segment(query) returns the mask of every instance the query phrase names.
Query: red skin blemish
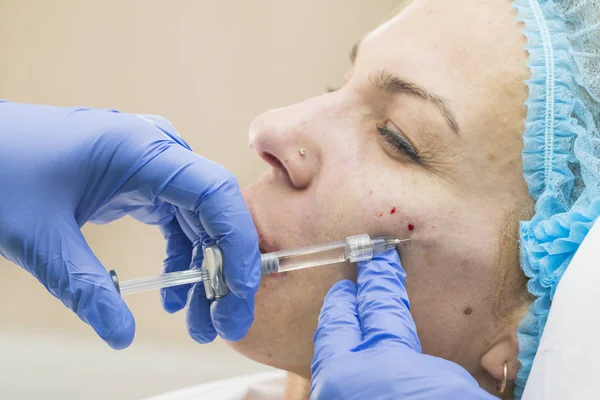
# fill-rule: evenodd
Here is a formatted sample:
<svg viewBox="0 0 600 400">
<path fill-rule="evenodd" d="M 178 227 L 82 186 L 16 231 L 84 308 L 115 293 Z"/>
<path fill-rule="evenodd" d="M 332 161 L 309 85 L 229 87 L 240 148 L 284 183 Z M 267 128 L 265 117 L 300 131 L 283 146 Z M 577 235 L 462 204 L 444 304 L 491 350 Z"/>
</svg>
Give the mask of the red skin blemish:
<svg viewBox="0 0 600 400">
<path fill-rule="evenodd" d="M 395 214 L 396 212 L 396 207 L 393 207 L 390 212 L 390 214 Z"/>
<path fill-rule="evenodd" d="M 409 231 L 413 231 L 415 227 L 414 226 L 413 224 L 408 224 L 408 227 Z"/>
<path fill-rule="evenodd" d="M 383 216 L 383 212 L 377 212 L 377 214 L 375 214 L 379 217 L 382 217 Z"/>
</svg>

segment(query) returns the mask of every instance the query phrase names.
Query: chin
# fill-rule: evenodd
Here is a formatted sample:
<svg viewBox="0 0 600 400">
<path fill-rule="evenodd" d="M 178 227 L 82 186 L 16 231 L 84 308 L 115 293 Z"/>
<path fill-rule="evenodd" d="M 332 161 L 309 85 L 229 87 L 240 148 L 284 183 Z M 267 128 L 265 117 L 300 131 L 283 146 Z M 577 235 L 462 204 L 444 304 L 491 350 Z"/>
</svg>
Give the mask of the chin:
<svg viewBox="0 0 600 400">
<path fill-rule="evenodd" d="M 313 339 L 324 298 L 330 287 L 336 282 L 342 279 L 355 279 L 356 271 L 355 266 L 348 264 L 338 264 L 324 267 L 299 270 L 264 276 L 256 296 L 255 307 L 255 320 L 247 335 L 239 341 L 231 344 L 234 349 L 252 360 L 306 377 L 310 377 L 310 366 L 313 356 Z M 260 212 L 259 202 L 255 198 L 247 202 L 258 232 L 260 252 L 265 253 L 331 241 L 315 233 L 315 228 L 307 221 L 291 221 L 273 213 L 265 214 Z M 249 195 L 246 190 L 245 197 Z"/>
<path fill-rule="evenodd" d="M 239 341 L 230 343 L 236 351 L 253 360 L 266 365 L 296 373 L 302 376 L 308 376 L 313 353 L 312 333 L 316 328 L 316 324 L 304 323 L 306 311 L 302 302 L 294 301 L 299 296 L 297 286 L 294 286 L 294 280 L 299 279 L 300 272 L 290 272 L 263 277 L 255 302 L 255 319 L 246 336 Z"/>
<path fill-rule="evenodd" d="M 304 377 L 310 378 L 310 366 L 313 356 L 313 337 L 324 298 L 330 287 L 336 282 L 342 279 L 355 279 L 356 271 L 352 264 L 338 264 L 330 266 L 289 272 L 263 277 L 256 297 L 255 310 L 255 320 L 248 333 L 243 339 L 231 345 L 235 350 L 249 358 L 266 365 L 289 371 Z"/>
</svg>

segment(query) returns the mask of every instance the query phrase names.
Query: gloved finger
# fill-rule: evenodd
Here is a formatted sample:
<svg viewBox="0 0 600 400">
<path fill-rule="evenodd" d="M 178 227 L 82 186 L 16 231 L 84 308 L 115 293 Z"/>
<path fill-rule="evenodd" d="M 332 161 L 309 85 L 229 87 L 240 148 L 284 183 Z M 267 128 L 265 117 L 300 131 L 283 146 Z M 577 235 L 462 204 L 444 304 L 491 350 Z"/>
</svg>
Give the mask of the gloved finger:
<svg viewBox="0 0 600 400">
<path fill-rule="evenodd" d="M 329 291 L 325 298 L 323 306 L 319 317 L 318 326 L 314 336 L 314 349 L 315 353 L 311 370 L 319 369 L 319 364 L 325 361 L 334 355 L 349 351 L 361 343 L 363 337 L 357 311 L 357 291 L 356 284 L 348 280 L 343 280 L 336 283 Z"/>
<path fill-rule="evenodd" d="M 128 215 L 141 222 L 154 225 L 163 225 L 172 219 L 176 209 L 173 205 L 162 201 L 157 201 L 152 192 L 155 188 L 149 190 L 135 181 L 136 174 L 132 180 L 125 179 L 149 162 L 152 157 L 172 145 L 178 145 L 189 150 L 189 146 L 177 133 L 169 121 L 159 116 L 122 114 L 118 113 L 119 126 L 109 128 L 120 132 L 122 137 L 115 135 L 111 138 L 117 140 L 116 149 L 128 149 L 118 156 L 113 155 L 110 162 L 101 162 L 101 168 L 114 163 L 113 168 L 117 168 L 121 172 L 109 174 L 124 182 L 115 181 L 110 183 L 117 186 L 121 189 L 113 194 L 99 207 L 93 210 L 93 214 L 86 218 L 84 212 L 81 220 L 104 224 Z M 127 159 L 126 165 L 115 166 Z M 130 141 L 131 146 L 124 145 L 125 140 Z M 93 113 L 100 114 L 99 110 L 89 110 Z"/>
<path fill-rule="evenodd" d="M 245 269 L 249 268 L 242 263 L 236 263 L 232 266 L 235 257 L 244 257 L 235 243 L 242 235 L 237 226 L 238 222 L 243 225 L 244 217 L 241 213 L 233 211 L 235 207 L 244 209 L 249 214 L 243 200 L 236 205 L 232 204 L 235 200 L 235 196 L 242 197 L 239 188 L 235 188 L 228 196 L 231 204 L 225 204 L 217 191 L 207 200 L 205 208 L 216 217 L 211 217 L 207 220 L 198 214 L 198 210 L 180 209 L 180 214 L 193 234 L 194 241 L 199 240 L 205 247 L 217 243 L 223 256 L 223 274 L 229 288 L 238 297 L 245 298 L 248 288 L 244 283 L 246 278 Z M 223 184 L 220 190 L 231 184 L 237 186 L 237 182 Z M 251 237 L 255 232 L 255 228 L 251 221 Z M 216 226 L 220 231 L 209 232 Z M 256 235 L 256 250 L 258 251 L 258 240 Z M 236 254 L 231 254 L 232 250 L 236 250 Z M 217 224 L 224 226 L 220 229 Z M 219 232 L 226 234 L 219 236 Z"/>
<path fill-rule="evenodd" d="M 163 264 L 163 273 L 167 273 L 185 270 L 189 269 L 192 257 L 192 244 L 183 231 L 175 217 L 170 223 L 159 226 L 165 238 L 166 242 L 166 250 L 167 256 Z M 162 303 L 165 310 L 171 313 L 181 310 L 187 303 L 187 298 L 192 285 L 182 285 L 174 287 L 162 289 L 161 294 Z"/>
<path fill-rule="evenodd" d="M 234 342 L 243 338 L 254 321 L 254 297 L 250 296 L 243 299 L 233 295 L 228 295 L 211 303 L 211 315 L 214 327 L 220 336 L 226 340 Z"/>
<path fill-rule="evenodd" d="M 376 254 L 371 261 L 359 262 L 358 266 L 357 289 L 357 297 L 359 318 L 363 330 L 364 340 L 361 346 L 372 347 L 386 340 L 392 340 L 404 343 L 420 353 L 421 349 L 414 322 L 410 313 L 410 306 L 405 284 L 406 274 L 401 265 L 399 257 L 394 248 L 383 253 Z"/>
<path fill-rule="evenodd" d="M 143 223 L 151 225 L 164 225 L 168 221 L 174 218 L 176 207 L 168 203 L 160 202 L 156 204 L 136 207 L 132 206 L 125 207 L 129 216 Z"/>
<path fill-rule="evenodd" d="M 217 332 L 213 326 L 210 314 L 210 303 L 206 297 L 202 281 L 194 285 L 189 296 L 190 299 L 188 308 L 186 314 L 186 322 L 189 335 L 196 341 L 203 344 L 212 342 L 217 337 Z"/>
<path fill-rule="evenodd" d="M 178 209 L 175 216 L 182 230 L 188 238 L 192 244 L 193 243 L 198 239 L 198 238 L 183 216 L 180 209 L 179 211 Z"/>
<path fill-rule="evenodd" d="M 184 209 L 180 209 L 179 212 L 182 218 L 185 222 L 188 228 L 191 233 L 191 237 L 193 242 L 200 242 L 202 245 L 207 246 L 215 244 L 216 240 L 211 238 L 206 231 L 199 218 L 195 211 L 188 210 Z"/>
<path fill-rule="evenodd" d="M 134 114 L 138 117 L 148 122 L 149 122 L 181 146 L 191 151 L 191 148 L 188 144 L 179 134 L 176 130 L 174 126 L 165 118 L 157 115 L 145 114 Z"/>
<path fill-rule="evenodd" d="M 240 298 L 253 297 L 260 281 L 260 258 L 257 232 L 236 180 L 231 173 L 218 164 L 199 156 L 180 146 L 173 144 L 159 153 L 136 174 L 136 184 L 143 184 L 156 197 L 178 206 L 180 210 L 188 210 L 195 214 L 196 218 L 209 236 L 217 242 L 223 254 L 224 277 L 233 294 Z"/>
<path fill-rule="evenodd" d="M 114 286 L 112 279 L 88 246 L 75 221 L 64 223 L 53 221 L 39 230 L 30 242 L 34 247 L 30 253 L 35 257 L 29 263 L 35 276 L 44 284 L 49 291 L 95 330 L 97 334 L 113 348 L 120 349 L 128 347 L 134 338 L 135 324 L 133 316 Z"/>
</svg>

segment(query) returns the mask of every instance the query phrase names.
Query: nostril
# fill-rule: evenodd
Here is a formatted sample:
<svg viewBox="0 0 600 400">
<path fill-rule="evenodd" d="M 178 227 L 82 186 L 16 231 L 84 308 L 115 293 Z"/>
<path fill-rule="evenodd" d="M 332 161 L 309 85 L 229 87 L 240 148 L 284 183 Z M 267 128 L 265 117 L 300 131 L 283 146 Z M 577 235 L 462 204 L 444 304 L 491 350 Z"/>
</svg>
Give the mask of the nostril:
<svg viewBox="0 0 600 400">
<path fill-rule="evenodd" d="M 285 182 L 290 185 L 295 186 L 289 171 L 288 170 L 285 165 L 281 162 L 279 158 L 270 153 L 266 152 L 261 152 L 260 157 L 265 161 L 272 167 L 276 174 L 282 176 Z"/>
<path fill-rule="evenodd" d="M 272 167 L 276 169 L 280 169 L 285 170 L 285 168 L 281 161 L 278 158 L 271 154 L 267 152 L 262 152 L 261 154 L 260 152 L 260 157 Z"/>
</svg>

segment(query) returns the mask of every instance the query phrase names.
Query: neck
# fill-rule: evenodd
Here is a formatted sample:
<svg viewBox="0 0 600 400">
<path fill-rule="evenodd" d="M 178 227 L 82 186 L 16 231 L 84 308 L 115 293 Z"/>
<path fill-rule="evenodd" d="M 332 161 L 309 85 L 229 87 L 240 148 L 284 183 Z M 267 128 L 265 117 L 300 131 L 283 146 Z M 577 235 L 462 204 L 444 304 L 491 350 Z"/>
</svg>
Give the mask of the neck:
<svg viewBox="0 0 600 400">
<path fill-rule="evenodd" d="M 310 392 L 310 380 L 302 377 L 298 375 L 288 372 L 286 382 L 286 388 L 285 393 L 284 400 L 308 400 Z"/>
</svg>

